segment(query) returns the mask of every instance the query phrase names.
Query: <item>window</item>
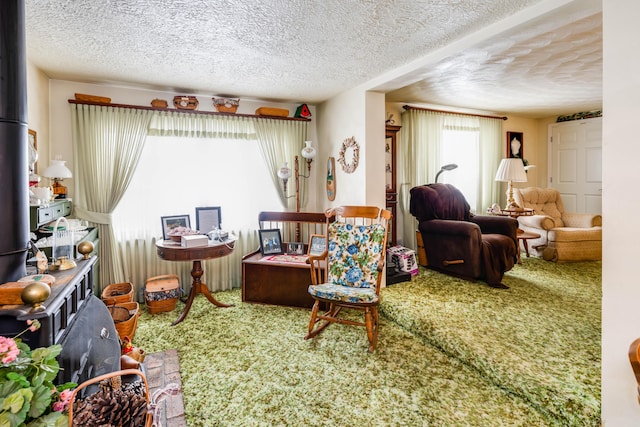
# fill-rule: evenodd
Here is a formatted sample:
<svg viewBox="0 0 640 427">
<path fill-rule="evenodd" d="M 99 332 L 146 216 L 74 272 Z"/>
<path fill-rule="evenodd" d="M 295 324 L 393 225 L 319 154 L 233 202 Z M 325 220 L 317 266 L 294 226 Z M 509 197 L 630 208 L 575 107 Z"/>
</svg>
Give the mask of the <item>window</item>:
<svg viewBox="0 0 640 427">
<path fill-rule="evenodd" d="M 471 212 L 476 212 L 479 196 L 479 190 L 480 174 L 479 167 L 480 163 L 479 152 L 479 130 L 465 130 L 443 129 L 440 151 L 441 163 L 443 165 L 453 163 L 458 165 L 458 169 L 443 173 L 440 177 L 439 181 L 451 184 L 458 188 L 464 195 L 471 208 Z"/>
<path fill-rule="evenodd" d="M 192 228 L 196 226 L 195 207 L 221 206 L 222 228 L 229 231 L 257 228 L 258 212 L 265 210 L 282 210 L 278 196 L 260 153 L 257 140 L 241 140 L 148 136 L 146 143 L 133 179 L 114 215 L 114 230 L 119 240 L 144 239 L 162 236 L 160 216 L 189 214 Z"/>
</svg>

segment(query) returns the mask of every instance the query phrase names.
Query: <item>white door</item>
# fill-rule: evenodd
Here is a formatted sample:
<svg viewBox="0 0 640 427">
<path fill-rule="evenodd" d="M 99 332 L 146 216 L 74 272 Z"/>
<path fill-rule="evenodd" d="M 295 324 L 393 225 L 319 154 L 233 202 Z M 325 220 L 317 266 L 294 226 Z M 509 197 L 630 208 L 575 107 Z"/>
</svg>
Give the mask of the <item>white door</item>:
<svg viewBox="0 0 640 427">
<path fill-rule="evenodd" d="M 602 118 L 595 118 L 552 124 L 549 127 L 549 187 L 558 189 L 561 194 L 566 212 L 580 212 L 601 214 L 602 210 Z"/>
</svg>

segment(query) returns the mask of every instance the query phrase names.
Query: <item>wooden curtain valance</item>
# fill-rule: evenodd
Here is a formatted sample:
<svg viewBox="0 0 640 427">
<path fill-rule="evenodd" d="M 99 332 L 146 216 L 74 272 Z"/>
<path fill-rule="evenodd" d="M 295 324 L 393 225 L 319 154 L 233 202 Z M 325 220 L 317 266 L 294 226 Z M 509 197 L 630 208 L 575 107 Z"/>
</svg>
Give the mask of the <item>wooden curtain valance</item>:
<svg viewBox="0 0 640 427">
<path fill-rule="evenodd" d="M 456 112 L 450 111 L 441 110 L 425 108 L 417 107 L 408 105 L 404 105 L 402 109 L 409 110 L 414 109 L 412 110 L 428 111 L 447 114 L 452 114 L 465 116 L 478 117 L 503 120 L 508 120 L 508 117 L 504 116 L 496 116 L 476 114 Z"/>
<path fill-rule="evenodd" d="M 169 108 L 162 108 L 149 106 L 145 106 L 122 104 L 95 102 L 72 99 L 68 99 L 68 103 L 73 104 L 95 105 L 100 106 L 146 110 L 151 110 L 165 112 L 176 112 L 188 114 L 210 115 L 229 116 L 236 116 L 253 118 L 264 119 L 285 120 L 302 121 L 307 122 L 312 120 L 308 118 L 271 116 L 244 114 L 228 113 L 209 111 L 204 111 Z"/>
</svg>

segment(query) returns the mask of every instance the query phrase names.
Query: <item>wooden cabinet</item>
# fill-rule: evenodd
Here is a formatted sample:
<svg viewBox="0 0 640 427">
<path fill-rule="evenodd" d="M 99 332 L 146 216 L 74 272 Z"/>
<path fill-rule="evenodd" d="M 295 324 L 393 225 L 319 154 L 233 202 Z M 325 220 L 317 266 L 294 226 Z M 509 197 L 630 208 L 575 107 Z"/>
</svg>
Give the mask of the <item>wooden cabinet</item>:
<svg viewBox="0 0 640 427">
<path fill-rule="evenodd" d="M 71 215 L 72 205 L 71 200 L 57 200 L 46 204 L 35 206 L 30 206 L 30 231 L 36 231 L 41 226 L 56 220 L 61 217 Z"/>
<path fill-rule="evenodd" d="M 269 262 L 265 262 L 259 251 L 245 258 L 242 263 L 243 280 L 242 285 L 242 302 L 252 302 L 293 307 L 311 308 L 315 302 L 308 292 L 308 287 L 311 283 L 310 268 L 309 264 L 300 264 Z"/>
<path fill-rule="evenodd" d="M 72 211 L 72 204 L 71 200 L 65 199 L 60 200 L 55 200 L 47 204 L 35 206 L 30 206 L 30 231 L 35 233 L 37 239 L 51 236 L 51 233 L 41 232 L 40 228 L 44 225 L 52 223 L 61 217 L 66 217 L 70 215 Z M 77 252 L 77 245 L 82 242 L 89 241 L 94 244 L 94 251 L 90 254 L 97 257 L 99 253 L 99 239 L 97 227 L 89 227 L 85 230 L 76 232 L 75 236 L 76 242 L 74 246 L 74 252 L 78 258 L 82 256 Z M 52 243 L 46 246 L 38 246 L 39 249 L 44 252 L 48 259 L 52 259 L 53 253 Z M 96 289 L 100 289 L 98 281 L 98 277 L 99 261 L 94 265 L 95 279 L 95 284 Z"/>
<path fill-rule="evenodd" d="M 388 238 L 388 246 L 395 246 L 397 243 L 396 217 L 397 211 L 397 187 L 396 170 L 397 166 L 396 161 L 397 137 L 397 133 L 402 126 L 386 125 L 385 160 L 386 203 L 386 209 L 392 212 L 392 217 L 389 226 L 390 234 Z"/>
</svg>

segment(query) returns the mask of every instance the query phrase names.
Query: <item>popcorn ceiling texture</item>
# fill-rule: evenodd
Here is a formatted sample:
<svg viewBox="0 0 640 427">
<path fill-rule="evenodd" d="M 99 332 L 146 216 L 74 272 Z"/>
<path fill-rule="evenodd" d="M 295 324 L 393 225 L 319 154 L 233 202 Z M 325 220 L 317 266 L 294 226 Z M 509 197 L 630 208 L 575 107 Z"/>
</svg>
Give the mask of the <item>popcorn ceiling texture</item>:
<svg viewBox="0 0 640 427">
<path fill-rule="evenodd" d="M 516 113 L 541 117 L 557 111 L 587 111 L 602 108 L 602 14 L 585 12 L 577 17 L 560 16 L 555 19 L 548 19 L 533 28 L 520 28 L 447 58 L 424 72 L 421 81 L 387 94 L 387 101 L 420 102 L 427 98 L 433 103 L 448 105 L 451 99 L 456 99 L 458 107 L 477 108 L 482 105 L 491 105 L 493 111 Z M 565 24 L 571 18 L 576 19 L 569 25 Z"/>
<path fill-rule="evenodd" d="M 26 0 L 27 51 L 29 60 L 52 78 L 92 82 L 117 82 L 185 93 L 205 93 L 271 100 L 317 103 L 420 58 L 461 38 L 537 4 L 542 0 L 502 0 L 356 1 L 328 0 L 316 1 L 254 0 L 250 2 L 237 0 Z M 501 64 L 503 72 L 520 72 L 517 63 L 528 49 L 544 50 L 544 43 L 536 46 L 537 34 L 532 30 L 521 36 L 508 37 L 513 43 L 497 42 L 479 50 L 465 52 L 425 71 L 426 83 L 408 90 L 412 98 L 427 102 L 443 99 L 434 88 L 442 78 L 445 91 L 455 89 L 453 82 L 464 72 L 473 71 L 474 63 L 486 68 L 477 78 L 484 84 L 505 82 L 501 75 L 496 81 L 496 67 Z M 485 101 L 486 87 L 469 100 L 469 104 Z M 578 27 L 581 32 L 599 29 L 588 19 Z M 465 66 L 456 74 L 442 73 L 461 61 Z M 553 65 L 542 69 L 540 80 L 553 71 Z M 537 65 L 550 58 L 548 52 L 538 55 Z M 512 62 L 491 60 L 495 56 L 511 56 Z M 556 33 L 552 31 L 543 40 L 554 42 Z M 578 32 L 570 43 L 583 44 Z M 601 15 L 591 19 L 601 22 Z M 592 49 L 602 47 L 596 42 Z M 580 66 L 592 66 L 590 61 Z M 570 26 L 568 36 L 574 35 Z"/>
</svg>

